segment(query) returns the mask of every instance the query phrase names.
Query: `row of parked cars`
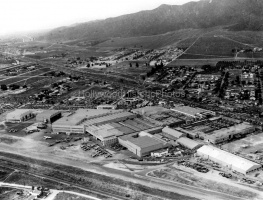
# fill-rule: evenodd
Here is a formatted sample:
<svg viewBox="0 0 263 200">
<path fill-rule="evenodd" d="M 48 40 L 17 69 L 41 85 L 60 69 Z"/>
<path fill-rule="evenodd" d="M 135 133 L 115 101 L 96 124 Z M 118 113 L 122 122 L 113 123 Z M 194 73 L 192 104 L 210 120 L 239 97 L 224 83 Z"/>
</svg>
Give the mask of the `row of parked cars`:
<svg viewBox="0 0 263 200">
<path fill-rule="evenodd" d="M 14 133 L 18 131 L 17 129 L 11 129 L 7 131 L 10 133 Z"/>
<path fill-rule="evenodd" d="M 209 169 L 200 164 L 196 163 L 192 163 L 188 161 L 187 161 L 182 160 L 177 162 L 179 163 L 177 164 L 182 165 L 186 167 L 194 169 L 199 172 L 206 173 L 210 170 Z"/>
<path fill-rule="evenodd" d="M 110 153 L 106 150 L 101 147 L 97 144 L 82 144 L 81 147 L 82 150 L 87 151 L 91 149 L 93 149 L 97 152 L 91 155 L 93 157 L 97 157 L 103 155 L 104 155 L 105 158 L 112 157 L 112 154 Z"/>
<path fill-rule="evenodd" d="M 223 177 L 228 178 L 232 178 L 232 174 L 231 174 L 220 172 L 219 175 L 221 175 Z"/>
<path fill-rule="evenodd" d="M 244 182 L 250 184 L 254 184 L 256 182 L 247 178 L 243 178 L 242 177 L 241 182 Z"/>
</svg>

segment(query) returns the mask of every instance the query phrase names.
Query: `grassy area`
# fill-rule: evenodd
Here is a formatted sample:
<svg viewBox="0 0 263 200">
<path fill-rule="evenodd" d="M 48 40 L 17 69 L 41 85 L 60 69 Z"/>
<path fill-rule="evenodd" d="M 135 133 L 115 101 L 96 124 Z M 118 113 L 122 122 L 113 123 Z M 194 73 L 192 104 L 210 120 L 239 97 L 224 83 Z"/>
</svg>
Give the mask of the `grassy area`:
<svg viewBox="0 0 263 200">
<path fill-rule="evenodd" d="M 195 36 L 195 35 L 201 31 L 198 30 L 190 29 L 184 29 L 186 30 L 182 30 L 171 32 L 164 34 L 148 36 L 131 37 L 125 38 L 113 38 L 97 45 L 97 47 L 116 47 L 135 48 L 154 49 L 159 48 L 170 45 L 172 45 L 186 38 Z"/>
<path fill-rule="evenodd" d="M 0 166 L 0 181 L 5 179 L 9 174 L 13 172 L 13 170 L 3 167 Z"/>
<path fill-rule="evenodd" d="M 2 187 L 0 187 L 0 194 L 1 196 L 5 194 L 6 193 L 11 191 L 15 189 L 14 188 Z M 1 200 L 2 198 L 0 196 L 0 198 Z"/>
<path fill-rule="evenodd" d="M 178 59 L 172 62 L 167 65 L 168 67 L 183 66 L 198 66 L 207 65 L 216 66 L 217 62 L 218 62 L 222 59 L 190 59 L 192 60 L 186 59 Z"/>
<path fill-rule="evenodd" d="M 224 56 L 223 57 L 216 55 L 203 55 L 195 54 L 191 54 L 185 53 L 187 54 L 184 54 L 177 59 L 208 59 L 219 58 L 224 59 Z M 225 56 L 226 58 L 230 58 L 226 56 Z"/>
<path fill-rule="evenodd" d="M 0 84 L 4 84 L 8 85 L 14 83 L 30 78 L 30 76 L 34 76 L 42 74 L 46 72 L 50 71 L 50 68 L 43 68 L 41 69 L 35 70 L 24 74 L 20 76 L 19 75 L 15 77 L 12 78 L 12 77 L 5 80 L 0 81 Z"/>
<path fill-rule="evenodd" d="M 7 180 L 4 182 L 10 183 L 14 183 L 22 185 L 36 186 L 43 186 L 49 188 L 57 189 L 59 190 L 67 187 L 68 186 L 54 181 L 53 181 L 43 178 L 36 177 L 29 174 L 26 174 L 22 172 L 15 172 L 10 176 L 9 176 Z"/>
<path fill-rule="evenodd" d="M 58 193 L 54 200 L 91 200 L 93 199 L 79 196 L 73 194 L 65 193 Z"/>
</svg>

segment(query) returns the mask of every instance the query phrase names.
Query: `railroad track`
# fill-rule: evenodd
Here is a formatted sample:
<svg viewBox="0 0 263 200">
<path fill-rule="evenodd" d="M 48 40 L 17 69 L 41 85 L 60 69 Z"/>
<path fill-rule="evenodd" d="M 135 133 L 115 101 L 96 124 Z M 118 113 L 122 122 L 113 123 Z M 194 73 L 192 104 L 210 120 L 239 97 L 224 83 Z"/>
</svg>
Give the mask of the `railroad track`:
<svg viewBox="0 0 263 200">
<path fill-rule="evenodd" d="M 0 163 L 0 166 L 4 167 L 17 171 L 23 172 L 27 174 L 32 175 L 37 177 L 46 179 L 60 183 L 64 184 L 65 185 L 74 187 L 81 190 L 89 192 L 94 194 L 103 195 L 107 197 L 109 197 L 115 200 L 131 200 L 131 198 L 122 197 L 122 196 L 113 193 L 102 191 L 103 190 L 93 189 L 89 189 L 78 184 L 72 184 L 71 182 L 64 180 L 56 178 L 39 173 L 34 172 L 30 172 L 27 170 L 17 167 L 11 167 L 10 165 L 6 165 L 2 163 Z"/>
</svg>

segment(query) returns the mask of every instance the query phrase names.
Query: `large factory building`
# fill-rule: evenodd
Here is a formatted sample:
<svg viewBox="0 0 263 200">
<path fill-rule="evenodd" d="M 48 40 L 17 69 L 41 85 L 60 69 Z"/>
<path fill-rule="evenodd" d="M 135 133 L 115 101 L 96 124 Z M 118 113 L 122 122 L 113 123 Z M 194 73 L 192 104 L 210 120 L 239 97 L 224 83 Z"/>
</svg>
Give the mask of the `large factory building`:
<svg viewBox="0 0 263 200">
<path fill-rule="evenodd" d="M 224 166 L 224 167 L 228 167 L 229 169 L 234 170 L 243 174 L 247 174 L 254 171 L 261 169 L 262 167 L 260 164 L 250 161 L 246 159 L 214 147 L 206 145 L 203 146 L 197 150 L 197 155 L 198 155 L 204 158 L 211 160 Z"/>
<path fill-rule="evenodd" d="M 154 151 L 166 148 L 172 145 L 168 143 L 163 140 L 156 137 L 155 136 L 143 131 L 138 134 L 133 134 L 125 136 L 119 137 L 118 140 L 121 145 L 125 147 L 130 151 L 140 157 L 147 155 Z"/>
</svg>

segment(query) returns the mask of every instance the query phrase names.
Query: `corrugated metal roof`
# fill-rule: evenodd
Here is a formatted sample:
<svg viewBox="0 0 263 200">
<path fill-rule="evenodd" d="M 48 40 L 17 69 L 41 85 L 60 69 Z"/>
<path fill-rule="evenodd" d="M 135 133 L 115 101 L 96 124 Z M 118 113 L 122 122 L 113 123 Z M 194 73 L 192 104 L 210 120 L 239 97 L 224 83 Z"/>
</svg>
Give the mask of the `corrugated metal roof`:
<svg viewBox="0 0 263 200">
<path fill-rule="evenodd" d="M 182 137 L 178 139 L 177 142 L 177 143 L 182 145 L 190 149 L 194 149 L 201 145 L 201 144 L 191 139 L 184 137 Z"/>
<path fill-rule="evenodd" d="M 256 166 L 256 167 L 260 167 L 261 165 L 254 162 L 250 161 L 246 159 L 235 155 L 212 146 L 205 145 L 197 150 L 197 153 L 208 155 L 208 156 L 221 161 L 230 165 L 236 168 L 238 168 L 244 171 L 250 171 L 250 169 Z"/>
</svg>

